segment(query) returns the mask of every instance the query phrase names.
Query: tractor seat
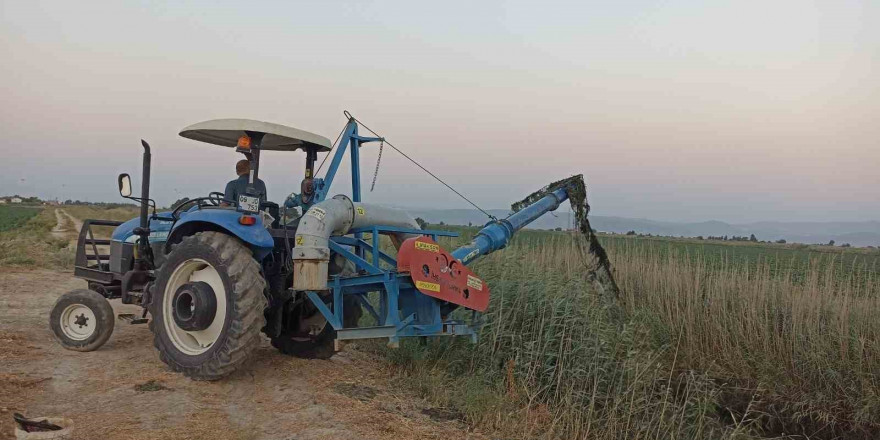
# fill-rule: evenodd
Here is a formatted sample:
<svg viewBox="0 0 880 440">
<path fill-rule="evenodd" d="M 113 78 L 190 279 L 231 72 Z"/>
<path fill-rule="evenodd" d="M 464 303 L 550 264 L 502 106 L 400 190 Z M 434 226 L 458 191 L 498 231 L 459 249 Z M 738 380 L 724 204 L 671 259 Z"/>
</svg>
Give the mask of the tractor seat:
<svg viewBox="0 0 880 440">
<path fill-rule="evenodd" d="M 233 148 L 237 147 L 239 138 L 243 136 L 255 137 L 255 134 L 263 134 L 259 147 L 260 150 L 289 151 L 313 148 L 318 152 L 326 152 L 331 150 L 331 141 L 325 137 L 284 125 L 247 119 L 216 119 L 193 124 L 180 131 L 180 136 L 202 142 Z"/>
</svg>

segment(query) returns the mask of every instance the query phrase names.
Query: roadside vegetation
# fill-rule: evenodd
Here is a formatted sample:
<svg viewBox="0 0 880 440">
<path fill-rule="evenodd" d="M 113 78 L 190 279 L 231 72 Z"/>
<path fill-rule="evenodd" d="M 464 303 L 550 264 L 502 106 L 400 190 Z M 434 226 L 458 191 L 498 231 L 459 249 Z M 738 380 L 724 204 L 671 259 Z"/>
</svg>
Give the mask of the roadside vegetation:
<svg viewBox="0 0 880 440">
<path fill-rule="evenodd" d="M 117 220 L 127 220 L 137 215 L 137 209 L 133 207 L 121 206 L 66 205 L 54 207 L 0 207 L 0 266 L 35 267 L 57 269 L 70 269 L 73 265 L 75 252 L 71 243 L 78 234 L 77 226 L 69 218 L 62 216 L 62 232 L 52 232 L 58 225 L 57 209 L 61 209 L 77 219 L 95 218 Z M 105 227 L 94 230 L 97 236 L 109 236 L 112 228 Z M 22 211 L 12 214 L 3 212 L 9 208 Z"/>
<path fill-rule="evenodd" d="M 22 266 L 51 268 L 64 267 L 72 264 L 73 260 L 72 250 L 67 250 L 68 240 L 51 235 L 51 230 L 56 226 L 57 221 L 53 208 L 21 208 L 32 210 L 32 216 L 16 226 L 0 232 L 0 266 Z"/>
<path fill-rule="evenodd" d="M 81 220 L 88 219 L 99 219 L 121 221 L 126 221 L 139 216 L 139 208 L 134 205 L 123 205 L 115 204 L 110 206 L 87 205 L 76 205 L 64 206 L 63 209 L 74 217 Z"/>
<path fill-rule="evenodd" d="M 600 236 L 613 262 L 627 317 L 621 320 L 608 312 L 591 290 L 572 235 L 564 232 L 524 231 L 505 250 L 482 259 L 474 269 L 492 285 L 492 302 L 475 347 L 460 339 L 438 340 L 425 345 L 408 340 L 400 350 L 384 350 L 403 383 L 472 423 L 513 438 L 575 438 L 754 439 L 763 438 L 864 439 L 880 437 L 880 319 L 880 257 L 869 252 L 824 252 L 742 243 L 718 249 L 684 241 L 613 236 Z M 445 242 L 451 249 L 465 238 Z M 462 229 L 464 238 L 472 236 L 474 229 Z"/>
</svg>

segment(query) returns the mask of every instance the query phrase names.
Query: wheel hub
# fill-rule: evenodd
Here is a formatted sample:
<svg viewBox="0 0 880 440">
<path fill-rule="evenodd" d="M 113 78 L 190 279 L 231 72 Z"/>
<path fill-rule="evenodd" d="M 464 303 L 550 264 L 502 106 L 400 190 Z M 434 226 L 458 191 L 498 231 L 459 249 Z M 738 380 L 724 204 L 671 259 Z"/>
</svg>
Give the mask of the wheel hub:
<svg viewBox="0 0 880 440">
<path fill-rule="evenodd" d="M 226 288 L 219 272 L 205 260 L 198 258 L 192 258 L 177 265 L 169 277 L 161 295 L 162 318 L 164 331 L 176 349 L 189 356 L 199 355 L 210 349 L 223 333 L 228 308 Z M 200 330 L 187 330 L 182 327 L 202 328 L 205 324 L 206 319 L 209 324 Z M 211 288 L 204 288 L 203 283 Z M 208 320 L 206 316 L 214 316 Z M 182 295 L 176 295 L 180 291 Z"/>
<path fill-rule="evenodd" d="M 207 329 L 213 323 L 217 309 L 216 293 L 208 283 L 201 281 L 192 281 L 183 284 L 175 291 L 172 302 L 173 318 L 177 326 L 186 331 L 199 331 Z"/>
<path fill-rule="evenodd" d="M 84 313 L 75 317 L 74 324 L 79 326 L 79 328 L 83 328 L 83 327 L 88 325 L 88 321 L 89 319 Z"/>
<path fill-rule="evenodd" d="M 83 304 L 71 304 L 62 311 L 59 322 L 62 333 L 69 338 L 75 341 L 82 341 L 88 339 L 96 330 L 96 321 L 94 312 L 87 306 Z"/>
</svg>

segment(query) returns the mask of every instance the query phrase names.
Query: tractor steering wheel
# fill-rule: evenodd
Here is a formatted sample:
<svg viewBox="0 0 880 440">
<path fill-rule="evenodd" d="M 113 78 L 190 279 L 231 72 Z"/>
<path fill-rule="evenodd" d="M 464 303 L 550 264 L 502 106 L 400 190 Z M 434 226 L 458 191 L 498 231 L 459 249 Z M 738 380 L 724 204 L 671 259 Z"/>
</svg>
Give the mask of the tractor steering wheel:
<svg viewBox="0 0 880 440">
<path fill-rule="evenodd" d="M 172 211 L 171 215 L 175 220 L 180 218 L 180 212 L 193 205 L 197 205 L 200 207 L 206 205 L 218 207 L 225 203 L 233 205 L 235 202 L 225 199 L 225 193 L 213 191 L 206 197 L 201 197 L 189 200 L 179 205 Z"/>
</svg>

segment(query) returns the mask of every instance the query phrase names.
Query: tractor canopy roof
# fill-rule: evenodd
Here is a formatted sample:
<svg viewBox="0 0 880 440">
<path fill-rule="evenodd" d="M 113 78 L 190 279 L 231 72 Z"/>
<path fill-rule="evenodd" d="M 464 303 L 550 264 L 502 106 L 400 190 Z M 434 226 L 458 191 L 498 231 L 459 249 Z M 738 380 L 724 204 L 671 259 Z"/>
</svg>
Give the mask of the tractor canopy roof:
<svg viewBox="0 0 880 440">
<path fill-rule="evenodd" d="M 331 151 L 331 143 L 329 139 L 312 133 L 278 124 L 246 119 L 216 119 L 193 124 L 180 131 L 180 136 L 198 141 L 234 148 L 237 146 L 239 138 L 246 135 L 252 138 L 259 134 L 263 135 L 259 146 L 260 150 L 291 151 L 313 147 L 319 152 Z"/>
</svg>

